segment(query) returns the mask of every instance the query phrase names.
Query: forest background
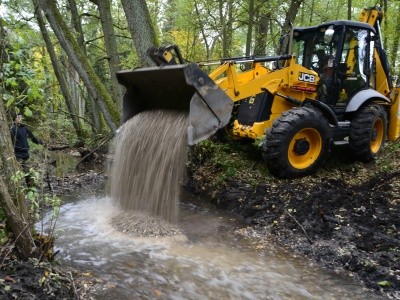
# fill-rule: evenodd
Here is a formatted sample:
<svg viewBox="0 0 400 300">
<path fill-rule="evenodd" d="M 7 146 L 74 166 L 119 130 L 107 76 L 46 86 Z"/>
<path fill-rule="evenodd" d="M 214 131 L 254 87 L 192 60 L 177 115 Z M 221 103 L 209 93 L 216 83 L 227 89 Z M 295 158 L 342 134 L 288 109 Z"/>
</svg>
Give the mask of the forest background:
<svg viewBox="0 0 400 300">
<path fill-rule="evenodd" d="M 379 4 L 384 9 L 385 16 L 382 26 L 385 47 L 388 53 L 392 74 L 399 75 L 400 68 L 396 63 L 399 53 L 400 1 L 367 1 L 343 0 L 325 1 L 313 0 L 305 1 L 299 0 L 283 1 L 248 0 L 244 1 L 222 0 L 217 1 L 201 0 L 188 1 L 184 0 L 124 0 L 120 1 L 102 0 L 85 1 L 73 0 L 58 1 L 20 0 L 0 1 L 1 45 L 0 90 L 8 115 L 19 110 L 37 128 L 43 125 L 54 129 L 53 134 L 71 143 L 116 130 L 120 123 L 122 89 L 116 80 L 115 73 L 119 70 L 152 65 L 145 51 L 152 45 L 178 44 L 185 60 L 192 62 L 247 55 L 275 55 L 278 48 L 280 36 L 288 31 L 291 23 L 295 26 L 308 26 L 335 19 L 356 19 L 363 8 Z"/>
<path fill-rule="evenodd" d="M 380 4 L 385 14 L 382 30 L 393 76 L 400 74 L 400 67 L 396 63 L 399 57 L 400 1 L 388 0 L 377 3 L 372 1 L 338 0 L 327 1 L 313 0 L 270 1 L 260 0 L 232 1 L 189 0 L 123 0 L 119 1 L 103 0 L 82 1 L 78 0 L 53 1 L 47 0 L 0 0 L 0 167 L 0 201 L 8 220 L 15 220 L 11 227 L 18 238 L 21 257 L 29 257 L 32 253 L 29 225 L 30 216 L 24 205 L 25 194 L 18 187 L 18 165 L 12 153 L 9 132 L 13 114 L 22 113 L 27 121 L 47 144 L 65 144 L 83 147 L 113 134 L 120 124 L 121 106 L 123 91 L 115 76 L 118 70 L 152 65 L 145 52 L 152 45 L 175 44 L 179 46 L 186 61 L 193 62 L 248 55 L 275 55 L 281 35 L 289 30 L 291 26 L 309 26 L 335 19 L 357 19 L 362 8 Z"/>
</svg>

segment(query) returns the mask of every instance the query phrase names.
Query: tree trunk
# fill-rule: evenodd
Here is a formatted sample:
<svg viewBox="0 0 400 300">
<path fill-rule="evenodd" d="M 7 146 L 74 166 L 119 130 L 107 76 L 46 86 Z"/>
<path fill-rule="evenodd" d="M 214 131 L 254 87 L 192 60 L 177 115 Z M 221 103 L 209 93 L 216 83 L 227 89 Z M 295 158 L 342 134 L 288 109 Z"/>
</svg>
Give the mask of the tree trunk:
<svg viewBox="0 0 400 300">
<path fill-rule="evenodd" d="M 108 57 L 108 61 L 110 73 L 111 83 L 111 93 L 113 97 L 114 102 L 122 109 L 122 98 L 123 96 L 122 85 L 119 84 L 115 74 L 120 70 L 120 61 L 117 47 L 117 43 L 112 19 L 111 10 L 110 0 L 90 0 L 98 6 L 99 13 L 101 21 L 103 33 L 104 33 L 104 40 L 106 51 Z"/>
<path fill-rule="evenodd" d="M 352 0 L 348 0 L 347 3 L 347 18 L 348 20 L 352 20 Z"/>
<path fill-rule="evenodd" d="M 23 195 L 19 193 L 16 185 L 11 181 L 11 177 L 19 168 L 18 161 L 17 163 L 12 145 L 11 138 L 4 108 L 4 103 L 0 94 L 0 178 L 0 204 L 5 215 L 7 224 L 13 235 L 17 252 L 22 259 L 28 259 L 33 253 L 34 248 L 33 246 L 30 225 L 28 219 L 27 207 Z M 13 197 L 17 203 L 17 205 L 14 204 Z"/>
<path fill-rule="evenodd" d="M 282 33 L 284 34 L 288 32 L 294 24 L 296 17 L 297 14 L 301 5 L 303 2 L 303 0 L 291 0 L 289 9 L 286 16 L 285 21 L 282 28 Z"/>
<path fill-rule="evenodd" d="M 270 14 L 265 12 L 261 11 L 260 16 L 258 20 L 258 27 L 257 34 L 255 40 L 254 55 L 265 55 L 266 53 L 266 47 L 268 32 Z"/>
<path fill-rule="evenodd" d="M 252 40 L 253 32 L 253 26 L 254 22 L 253 21 L 255 17 L 254 10 L 254 0 L 249 0 L 249 11 L 248 16 L 249 14 L 248 22 L 247 35 L 246 40 L 246 44 L 245 55 L 248 56 L 250 55 L 251 51 Z"/>
<path fill-rule="evenodd" d="M 176 5 L 175 0 L 166 0 L 165 11 L 165 18 L 166 20 L 162 28 L 162 31 L 166 33 L 167 33 L 176 28 L 175 23 L 177 17 L 176 10 Z M 99 0 L 95 0 L 97 1 Z"/>
<path fill-rule="evenodd" d="M 122 4 L 131 34 L 138 57 L 142 66 L 150 66 L 154 64 L 147 54 L 147 50 L 151 47 L 158 44 L 155 32 L 147 5 L 145 0 L 121 0 Z"/>
<path fill-rule="evenodd" d="M 311 8 L 309 12 L 308 10 L 309 18 L 309 25 L 310 27 L 313 23 L 314 8 L 315 6 L 315 0 L 312 0 L 311 3 Z"/>
<path fill-rule="evenodd" d="M 388 18 L 387 16 L 388 4 L 387 0 L 383 0 L 383 5 L 380 6 L 383 7 L 383 11 L 384 15 L 383 21 L 385 29 L 389 28 L 388 27 Z M 388 34 L 385 34 L 383 38 L 383 45 L 385 50 L 388 44 Z M 397 34 L 395 34 L 395 37 L 398 37 L 399 30 L 398 32 L 398 27 L 396 27 L 397 30 L 395 31 Z M 398 48 L 395 48 L 396 52 L 396 56 L 397 54 Z M 393 67 L 394 65 L 394 60 L 393 62 Z M 397 17 L 398 19 L 398 15 L 397 13 Z"/>
<path fill-rule="evenodd" d="M 94 71 L 89 62 L 63 20 L 61 15 L 56 6 L 56 2 L 49 0 L 40 0 L 40 5 L 61 45 L 85 84 L 90 94 L 99 106 L 109 128 L 113 131 L 115 131 L 119 122 L 119 112 L 116 106 L 104 85 L 102 83 L 100 79 Z"/>
<path fill-rule="evenodd" d="M 85 47 L 85 43 L 83 31 L 80 18 L 79 15 L 75 0 L 68 0 L 68 3 L 71 14 L 71 24 L 75 30 L 78 44 L 82 50 L 86 53 Z"/>
<path fill-rule="evenodd" d="M 231 0 L 227 1 L 223 0 L 219 0 L 219 20 L 221 29 L 222 49 L 222 53 L 223 57 L 230 57 L 230 51 L 232 40 L 232 26 L 233 10 L 232 5 L 233 5 Z"/>
<path fill-rule="evenodd" d="M 35 13 L 41 33 L 46 45 L 47 51 L 50 57 L 51 62 L 56 76 L 60 86 L 60 89 L 64 97 L 68 111 L 70 114 L 71 119 L 79 141 L 84 139 L 84 133 L 81 127 L 80 120 L 78 116 L 78 112 L 73 102 L 71 94 L 66 80 L 64 76 L 55 51 L 49 35 L 46 28 L 42 13 L 38 5 L 38 0 L 33 0 L 35 9 Z"/>
<path fill-rule="evenodd" d="M 0 95 L 0 127 L 1 125 L 0 131 L 1 135 L 0 140 L 0 164 L 1 170 L 0 175 L 6 178 L 3 179 L 5 184 L 12 192 L 10 192 L 11 196 L 15 201 L 18 210 L 18 214 L 24 221 L 28 222 L 28 211 L 24 196 L 19 190 L 19 186 L 11 181 L 11 177 L 17 173 L 20 169 L 19 163 L 17 162 L 12 144 L 10 135 L 9 128 L 4 110 L 4 105 L 2 97 Z"/>
<path fill-rule="evenodd" d="M 19 163 L 17 161 L 14 152 L 13 146 L 11 142 L 11 138 L 9 128 L 4 109 L 4 105 L 3 101 L 2 94 L 0 94 L 0 176 L 5 176 L 5 184 L 10 188 L 12 188 L 12 198 L 15 200 L 19 214 L 23 220 L 27 221 L 29 217 L 27 207 L 25 201 L 24 195 L 18 191 L 18 186 L 11 181 L 11 176 L 17 173 L 20 169 Z M 0 17 L 0 73 L 3 69 L 3 64 L 5 57 L 6 37 L 6 33 L 2 25 L 3 23 Z"/>
<path fill-rule="evenodd" d="M 209 44 L 204 26 L 203 22 L 202 21 L 199 9 L 198 4 L 196 0 L 194 0 L 194 2 L 195 10 L 198 21 L 198 25 L 204 42 L 206 49 L 206 58 L 207 60 L 211 59 L 211 53 Z"/>
<path fill-rule="evenodd" d="M 31 257 L 35 256 L 34 246 L 34 242 L 31 234 L 31 230 L 30 226 L 18 213 L 18 209 L 14 204 L 7 187 L 3 180 L 4 176 L 0 176 L 0 203 L 3 211 L 6 217 L 7 224 L 11 231 L 13 235 L 15 241 L 15 247 L 20 257 L 25 260 Z"/>
<path fill-rule="evenodd" d="M 399 48 L 399 38 L 400 40 L 399 34 L 395 34 L 393 39 L 392 52 L 391 50 L 390 61 L 390 65 L 393 66 L 392 68 L 393 71 L 397 58 L 397 56 Z M 397 19 L 396 20 L 396 28 L 395 32 L 399 33 L 400 31 L 400 4 L 399 4 L 398 8 L 398 12 L 399 13 L 395 14 Z"/>
<path fill-rule="evenodd" d="M 82 27 L 81 20 L 75 0 L 68 0 L 68 4 L 71 15 L 71 25 L 75 30 L 75 34 L 77 38 L 77 42 L 79 46 L 86 58 L 87 58 L 87 54 L 85 42 L 84 33 Z M 84 99 L 88 102 L 89 114 L 92 120 L 92 125 L 93 123 L 92 130 L 95 132 L 99 132 L 101 128 L 100 121 L 100 114 L 98 106 L 93 98 L 90 93 L 87 95 L 86 91 L 81 88 L 80 94 L 84 94 L 88 97 L 83 97 L 77 94 L 76 92 L 74 100 L 77 106 L 79 105 L 81 100 Z M 71 74 L 75 74 L 74 67 L 69 64 L 68 63 L 68 67 L 71 72 Z M 73 86 L 80 87 L 78 79 Z M 82 117 L 85 115 L 81 115 Z"/>
</svg>

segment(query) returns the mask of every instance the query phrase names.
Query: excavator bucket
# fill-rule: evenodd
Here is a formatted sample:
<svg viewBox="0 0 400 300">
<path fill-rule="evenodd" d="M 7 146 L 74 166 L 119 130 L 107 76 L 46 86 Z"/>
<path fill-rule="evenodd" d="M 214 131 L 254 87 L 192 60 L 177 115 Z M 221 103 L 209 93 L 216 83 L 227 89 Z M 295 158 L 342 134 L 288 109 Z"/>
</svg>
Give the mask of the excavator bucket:
<svg viewBox="0 0 400 300">
<path fill-rule="evenodd" d="M 233 102 L 224 91 L 219 88 L 210 77 L 199 68 L 197 64 L 178 64 L 158 67 L 141 68 L 132 70 L 118 71 L 117 76 L 119 83 L 126 87 L 126 91 L 123 101 L 123 114 L 122 119 L 123 123 L 135 115 L 143 111 L 150 110 L 172 110 L 185 111 L 189 114 L 188 137 L 188 144 L 193 145 L 208 138 L 218 130 L 228 124 L 233 107 Z"/>
</svg>

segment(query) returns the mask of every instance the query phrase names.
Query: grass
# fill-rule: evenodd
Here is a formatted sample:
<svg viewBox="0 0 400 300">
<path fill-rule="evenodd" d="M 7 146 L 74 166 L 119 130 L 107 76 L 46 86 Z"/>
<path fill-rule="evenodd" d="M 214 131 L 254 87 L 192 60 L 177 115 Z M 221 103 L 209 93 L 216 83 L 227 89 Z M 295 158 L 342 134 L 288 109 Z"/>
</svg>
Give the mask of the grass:
<svg viewBox="0 0 400 300">
<path fill-rule="evenodd" d="M 223 142 L 216 140 L 207 140 L 191 147 L 191 163 L 198 173 L 209 177 L 209 181 L 214 186 L 224 185 L 228 180 L 237 180 L 249 185 L 254 186 L 262 182 L 268 182 L 275 179 L 269 172 L 262 158 L 262 150 L 257 143 L 230 140 Z M 389 143 L 386 144 L 382 152 L 374 162 L 364 164 L 353 160 L 350 155 L 348 147 L 344 146 L 334 146 L 328 159 L 312 177 L 325 177 L 323 178 L 343 177 L 343 173 L 352 174 L 364 175 L 380 172 L 388 172 L 395 171 L 400 169 L 400 141 Z"/>
</svg>

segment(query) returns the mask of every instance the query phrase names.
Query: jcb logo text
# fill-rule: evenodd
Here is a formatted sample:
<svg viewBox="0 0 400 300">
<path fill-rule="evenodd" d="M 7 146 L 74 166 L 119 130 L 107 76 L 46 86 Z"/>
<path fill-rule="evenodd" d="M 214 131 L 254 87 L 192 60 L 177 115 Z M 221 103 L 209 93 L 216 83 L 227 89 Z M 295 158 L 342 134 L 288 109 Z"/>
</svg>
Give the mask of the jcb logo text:
<svg viewBox="0 0 400 300">
<path fill-rule="evenodd" d="M 300 72 L 299 74 L 299 78 L 297 78 L 301 81 L 314 83 L 315 81 L 315 77 L 314 75 Z"/>
</svg>

